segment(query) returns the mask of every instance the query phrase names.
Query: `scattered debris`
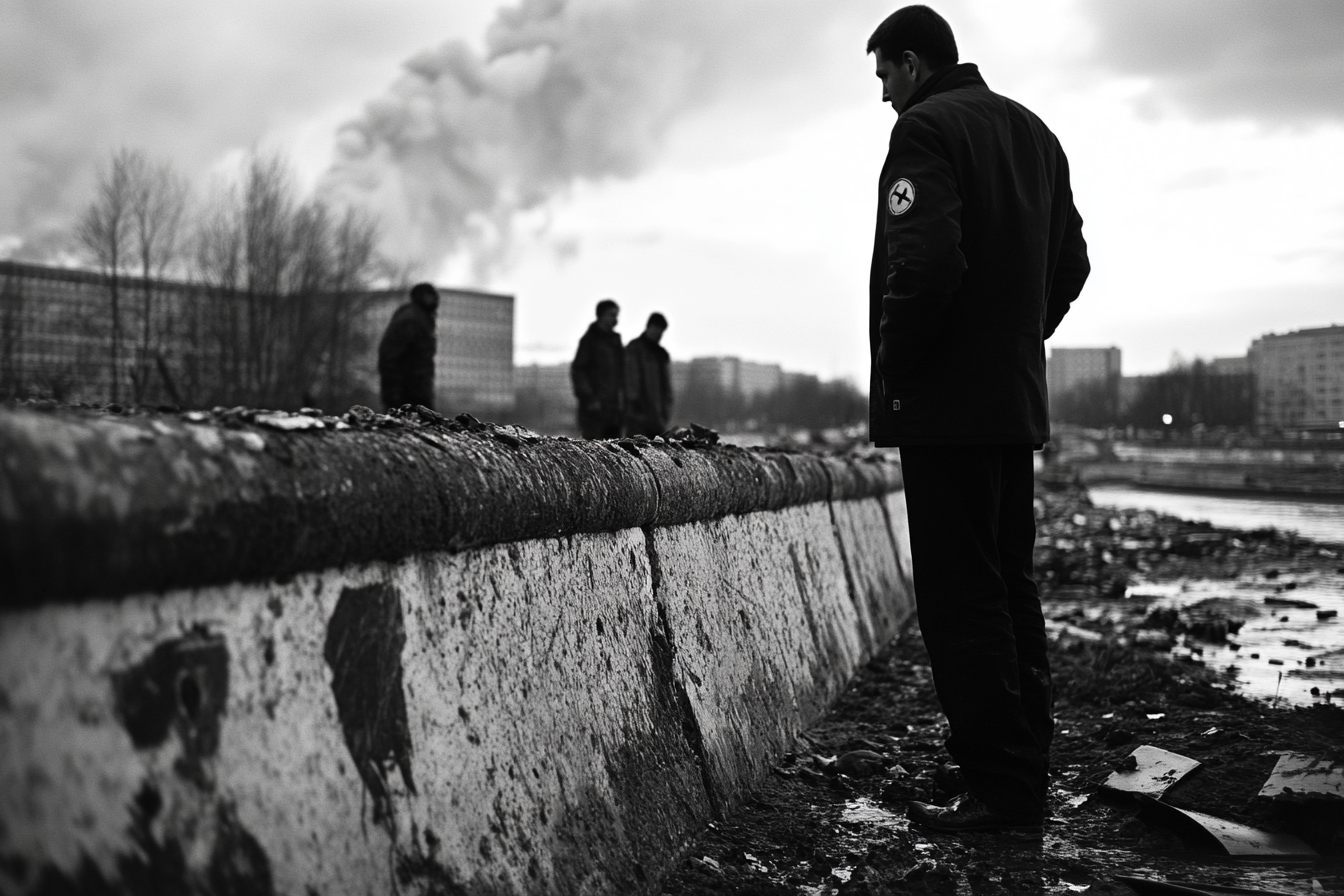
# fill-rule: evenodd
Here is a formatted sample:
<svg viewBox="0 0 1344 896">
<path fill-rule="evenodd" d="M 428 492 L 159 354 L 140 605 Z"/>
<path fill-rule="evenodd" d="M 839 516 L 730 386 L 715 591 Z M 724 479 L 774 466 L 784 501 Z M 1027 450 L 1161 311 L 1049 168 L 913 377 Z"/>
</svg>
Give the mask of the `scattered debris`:
<svg viewBox="0 0 1344 896">
<path fill-rule="evenodd" d="M 321 419 L 303 414 L 290 414 L 283 412 L 269 412 L 256 415 L 253 419 L 254 424 L 282 431 L 299 431 L 317 429 L 325 429 L 326 425 Z"/>
<path fill-rule="evenodd" d="M 1200 767 L 1201 763 L 1182 755 L 1149 745 L 1138 746 L 1127 758 L 1127 762 L 1121 770 L 1113 772 L 1102 785 L 1103 789 L 1132 794 L 1142 794 L 1159 799 L 1173 784 Z"/>
<path fill-rule="evenodd" d="M 1263 600 L 1266 605 L 1271 606 L 1285 608 L 1310 609 L 1316 609 L 1318 605 L 1309 601 L 1284 598 L 1273 596 L 1266 596 Z"/>
<path fill-rule="evenodd" d="M 853 777 L 865 778 L 881 772 L 886 768 L 886 759 L 880 754 L 870 750 L 854 750 L 841 755 L 835 763 L 835 769 L 838 773 Z"/>
</svg>

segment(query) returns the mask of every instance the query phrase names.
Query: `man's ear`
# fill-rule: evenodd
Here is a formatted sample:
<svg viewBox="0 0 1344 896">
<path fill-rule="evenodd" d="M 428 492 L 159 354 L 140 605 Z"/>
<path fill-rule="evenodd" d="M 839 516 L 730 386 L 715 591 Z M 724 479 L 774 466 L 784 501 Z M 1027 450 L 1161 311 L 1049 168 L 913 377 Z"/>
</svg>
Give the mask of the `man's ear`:
<svg viewBox="0 0 1344 896">
<path fill-rule="evenodd" d="M 902 63 L 911 79 L 914 80 L 918 78 L 921 68 L 921 61 L 917 55 L 911 50 L 905 50 L 902 55 Z"/>
</svg>

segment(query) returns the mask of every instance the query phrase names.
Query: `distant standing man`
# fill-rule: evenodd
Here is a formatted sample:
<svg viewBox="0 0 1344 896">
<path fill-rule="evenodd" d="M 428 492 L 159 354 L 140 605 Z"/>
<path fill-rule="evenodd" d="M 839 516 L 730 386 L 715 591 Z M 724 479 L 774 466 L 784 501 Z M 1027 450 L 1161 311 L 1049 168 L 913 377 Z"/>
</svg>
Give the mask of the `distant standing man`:
<svg viewBox="0 0 1344 896">
<path fill-rule="evenodd" d="M 389 410 L 405 404 L 422 405 L 433 410 L 436 347 L 435 316 L 440 297 L 434 286 L 428 283 L 418 283 L 410 289 L 410 301 L 395 312 L 380 342 L 378 363 L 383 405 Z"/>
<path fill-rule="evenodd" d="M 955 763 L 942 767 L 942 781 L 963 781 L 965 791 L 943 806 L 912 802 L 909 816 L 920 824 L 947 831 L 998 831 L 1023 839 L 1040 838 L 1045 812 L 1053 718 L 1044 622 L 1032 565 L 1034 534 L 1032 451 L 1049 439 L 1043 340 L 1053 334 L 1091 270 L 1070 186 L 1068 161 L 1057 139 L 1039 118 L 1018 103 L 990 91 L 974 64 L 960 64 L 951 26 L 927 6 L 907 6 L 885 19 L 868 41 L 886 102 L 898 113 L 881 177 L 870 285 L 870 436 L 879 447 L 900 447 L 913 558 L 917 613 L 932 665 L 935 687 L 949 724 L 948 750 Z"/>
<path fill-rule="evenodd" d="M 596 305 L 596 319 L 581 338 L 576 355 L 571 365 L 571 380 L 578 403 L 578 423 L 583 439 L 617 438 L 621 436 L 625 404 L 624 357 L 621 337 L 615 330 L 619 314 L 619 305 L 611 299 L 604 299 Z"/>
<path fill-rule="evenodd" d="M 654 312 L 648 319 L 644 333 L 629 342 L 625 349 L 625 384 L 627 397 L 626 428 L 627 435 L 644 435 L 650 437 L 662 434 L 668 427 L 673 399 L 670 377 L 670 354 L 659 344 L 669 324 L 662 313 Z"/>
</svg>

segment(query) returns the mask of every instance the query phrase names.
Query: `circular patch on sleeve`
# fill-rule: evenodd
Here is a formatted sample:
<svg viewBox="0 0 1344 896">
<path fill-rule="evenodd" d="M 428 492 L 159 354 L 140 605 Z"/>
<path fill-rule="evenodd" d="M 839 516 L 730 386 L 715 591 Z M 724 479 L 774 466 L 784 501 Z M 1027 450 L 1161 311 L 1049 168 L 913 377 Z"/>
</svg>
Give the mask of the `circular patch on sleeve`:
<svg viewBox="0 0 1344 896">
<path fill-rule="evenodd" d="M 915 189 L 912 183 L 906 178 L 900 178 L 893 185 L 888 197 L 888 209 L 890 214 L 894 216 L 902 215 L 911 208 L 915 199 Z"/>
</svg>

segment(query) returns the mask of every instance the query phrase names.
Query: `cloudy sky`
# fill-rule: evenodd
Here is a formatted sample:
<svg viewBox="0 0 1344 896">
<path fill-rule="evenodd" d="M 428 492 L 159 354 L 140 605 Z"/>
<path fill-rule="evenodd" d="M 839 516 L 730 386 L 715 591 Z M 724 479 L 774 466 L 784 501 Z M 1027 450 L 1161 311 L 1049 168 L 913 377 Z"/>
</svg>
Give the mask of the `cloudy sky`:
<svg viewBox="0 0 1344 896">
<path fill-rule="evenodd" d="M 256 148 L 288 154 L 307 190 L 374 209 L 384 222 L 387 251 L 445 285 L 472 285 L 515 294 L 518 361 L 563 361 L 605 295 L 621 301 L 627 338 L 657 309 L 672 320 L 665 343 L 675 356 L 732 354 L 867 383 L 866 284 L 877 176 L 893 117 L 863 50 L 868 34 L 895 5 L 871 0 L 452 0 L 188 0 L 0 0 L 0 257 L 51 258 L 89 194 L 97 164 L 125 145 L 174 162 L 202 190 Z M 1040 113 L 1066 146 L 1093 260 L 1093 277 L 1053 342 L 1060 346 L 1119 345 L 1126 373 L 1156 372 L 1178 352 L 1186 358 L 1238 355 L 1261 333 L 1344 322 L 1344 5 L 1327 0 L 951 0 L 934 4 L 953 24 L 964 61 L 977 63 L 990 86 Z"/>
</svg>

